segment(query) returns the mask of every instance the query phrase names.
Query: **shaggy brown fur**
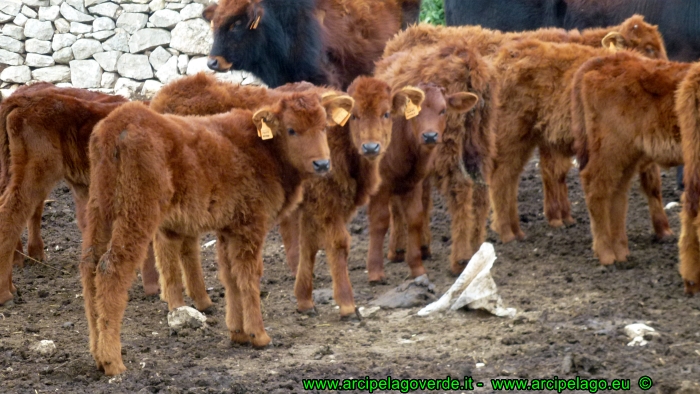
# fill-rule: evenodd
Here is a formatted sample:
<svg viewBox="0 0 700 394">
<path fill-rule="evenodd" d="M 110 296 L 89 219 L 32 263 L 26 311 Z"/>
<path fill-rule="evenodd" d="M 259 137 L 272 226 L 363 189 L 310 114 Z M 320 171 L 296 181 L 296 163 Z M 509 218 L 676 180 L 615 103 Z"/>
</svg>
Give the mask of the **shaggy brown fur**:
<svg viewBox="0 0 700 394">
<path fill-rule="evenodd" d="M 499 233 L 503 242 L 524 238 L 517 209 L 517 191 L 520 175 L 535 147 L 539 147 L 545 198 L 545 213 L 550 225 L 556 227 L 575 222 L 570 213 L 570 206 L 567 196 L 566 175 L 571 166 L 570 158 L 573 154 L 573 138 L 570 133 L 571 88 L 574 72 L 589 58 L 611 54 L 611 49 L 573 44 L 548 43 L 529 39 L 505 45 L 494 59 L 501 82 L 501 92 L 496 135 L 496 152 L 492 182 L 492 201 L 494 213 L 492 229 Z M 649 199 L 655 229 L 659 238 L 671 233 L 660 199 L 660 178 L 657 167 L 652 166 L 643 176 L 642 186 Z M 658 35 L 657 29 L 651 28 L 648 33 Z"/>
<path fill-rule="evenodd" d="M 618 26 L 607 28 L 597 28 L 566 31 L 561 29 L 547 28 L 534 31 L 515 33 L 504 33 L 475 26 L 457 27 L 439 27 L 422 24 L 400 33 L 388 43 L 385 49 L 385 56 L 404 49 L 424 45 L 432 45 L 447 38 L 459 36 L 465 46 L 477 49 L 483 56 L 496 56 L 498 51 L 504 44 L 531 39 L 538 39 L 542 41 L 564 43 L 576 43 L 593 47 L 600 47 L 602 40 L 608 45 L 612 44 L 619 49 L 629 48 L 637 50 L 648 57 L 666 59 L 666 51 L 657 28 L 645 22 L 642 16 L 634 15 Z M 561 156 L 557 150 L 547 146 L 540 145 L 541 168 L 545 192 L 544 207 L 545 214 L 550 224 L 556 227 L 574 222 L 570 215 L 570 204 L 568 200 L 565 178 L 570 166 L 569 156 Z M 516 201 L 509 201 L 507 207 L 494 206 L 494 222 L 501 222 L 494 225 L 493 229 L 501 234 L 501 239 L 506 242 L 516 238 L 523 238 L 524 234 L 520 229 Z M 670 233 L 663 209 L 656 209 L 662 205 L 660 199 L 651 202 L 652 217 L 662 217 L 661 221 L 654 220 L 655 228 L 658 237 L 662 237 Z M 660 189 L 660 180 L 656 175 L 658 168 L 653 167 L 642 175 L 643 185 L 646 194 L 655 198 L 655 191 Z M 493 187 L 494 193 L 499 193 L 500 184 Z M 509 199 L 516 198 L 517 194 L 511 194 Z M 512 232 L 506 227 L 512 227 Z"/>
<path fill-rule="evenodd" d="M 262 273 L 262 245 L 267 233 L 279 216 L 294 208 L 301 201 L 301 181 L 330 170 L 330 155 L 325 136 L 327 118 L 325 108 L 330 112 L 338 107 L 351 111 L 352 99 L 346 96 L 335 96 L 322 104 L 320 94 L 310 93 L 291 93 L 275 104 L 252 113 L 246 110 L 233 110 L 229 113 L 207 117 L 184 117 L 158 114 L 138 103 L 125 104 L 97 125 L 90 143 L 91 181 L 81 267 L 86 311 L 90 332 L 90 349 L 99 367 L 109 376 L 126 371 L 121 357 L 120 328 L 127 301 L 127 291 L 133 279 L 135 263 L 144 257 L 149 240 L 157 234 L 165 251 L 176 250 L 181 237 L 198 237 L 203 231 L 216 231 L 221 241 L 219 262 L 220 276 L 226 290 L 227 308 L 226 319 L 232 341 L 240 343 L 250 342 L 257 347 L 265 346 L 271 341 L 264 328 L 260 307 L 259 284 Z M 271 139 L 260 139 L 269 134 Z"/>
<path fill-rule="evenodd" d="M 492 168 L 493 140 L 493 120 L 492 113 L 496 106 L 496 82 L 493 69 L 476 53 L 461 44 L 460 39 L 444 39 L 439 46 L 427 48 L 421 47 L 392 55 L 377 63 L 376 76 L 394 86 L 416 85 L 422 82 L 431 82 L 444 87 L 447 95 L 467 91 L 478 95 L 479 103 L 473 110 L 465 114 L 450 113 L 447 117 L 447 123 L 442 142 L 438 147 L 434 163 L 434 173 L 437 187 L 446 198 L 451 219 L 452 249 L 450 257 L 450 271 L 459 274 L 485 238 L 485 228 L 489 206 L 487 181 Z M 377 281 L 382 278 L 370 278 Z"/>
<path fill-rule="evenodd" d="M 406 251 L 406 259 L 411 271 L 411 276 L 416 277 L 426 273 L 422 263 L 421 240 L 427 208 L 423 203 L 423 182 L 432 170 L 436 149 L 442 142 L 442 136 L 447 124 L 447 113 L 458 115 L 471 110 L 477 103 L 478 97 L 473 93 L 461 92 L 446 95 L 444 89 L 434 84 L 421 83 L 417 86 L 425 94 L 412 102 L 421 108 L 419 115 L 408 120 L 401 116 L 394 121 L 391 144 L 380 165 L 380 174 L 382 182 L 378 192 L 371 197 L 368 212 L 370 224 L 370 239 L 367 265 L 370 281 L 381 281 L 386 280 L 383 265 L 383 250 L 384 237 L 390 223 L 390 203 L 396 207 L 391 211 L 394 226 L 393 231 L 403 231 L 403 224 L 408 223 L 408 235 Z"/>
<path fill-rule="evenodd" d="M 685 168 L 684 175 L 685 192 L 683 198 L 683 209 L 681 213 L 682 228 L 679 242 L 680 258 L 680 272 L 685 284 L 685 293 L 694 294 L 700 291 L 700 218 L 698 214 L 700 202 L 700 82 L 700 64 L 696 63 L 691 67 L 676 93 L 676 111 L 680 128 L 683 156 Z"/>
<path fill-rule="evenodd" d="M 65 180 L 73 191 L 76 207 L 76 216 L 79 228 L 83 232 L 85 225 L 84 211 L 88 193 L 89 179 L 88 143 L 94 124 L 128 100 L 121 97 L 70 88 L 57 88 L 45 82 L 22 87 L 0 105 L 0 160 L 3 170 L 0 203 L 0 305 L 12 298 L 13 287 L 11 281 L 14 250 L 26 222 L 28 226 L 28 254 L 36 260 L 45 260 L 44 245 L 40 235 L 41 219 L 45 199 L 59 181 Z M 151 253 L 143 267 L 144 288 L 148 294 L 158 293 L 158 281 Z"/>
<path fill-rule="evenodd" d="M 384 153 L 398 142 L 391 140 L 393 122 L 404 112 L 407 101 L 415 97 L 416 92 L 412 90 L 400 90 L 392 94 L 390 87 L 384 82 L 368 77 L 358 77 L 347 91 L 355 100 L 355 106 L 348 124 L 344 127 L 336 127 L 328 132 L 328 141 L 334 166 L 329 177 L 311 180 L 305 184 L 303 201 L 296 213 L 282 224 L 281 231 L 285 238 L 285 250 L 291 249 L 289 243 L 299 243 L 300 252 L 298 267 L 288 254 L 289 267 L 296 271 L 295 295 L 297 299 L 298 311 L 307 313 L 315 311 L 312 295 L 313 287 L 313 272 L 317 250 L 325 248 L 333 284 L 334 299 L 339 306 L 341 317 L 351 317 L 356 311 L 347 265 L 351 239 L 346 227 L 348 222 L 354 215 L 358 207 L 366 204 L 372 194 L 376 192 L 380 182 L 378 167 Z M 379 151 L 374 150 L 375 144 L 379 144 Z"/>
<path fill-rule="evenodd" d="M 572 132 L 577 141 L 578 156 L 581 167 L 581 177 L 591 221 L 593 237 L 593 249 L 601 264 L 608 265 L 618 261 L 626 261 L 629 251 L 625 227 L 627 208 L 627 194 L 632 176 L 640 168 L 653 162 L 663 166 L 676 166 L 682 164 L 681 137 L 677 118 L 674 111 L 674 94 L 690 66 L 689 64 L 643 59 L 630 53 L 620 53 L 613 56 L 593 59 L 585 63 L 576 74 L 574 82 L 572 110 Z"/>
</svg>

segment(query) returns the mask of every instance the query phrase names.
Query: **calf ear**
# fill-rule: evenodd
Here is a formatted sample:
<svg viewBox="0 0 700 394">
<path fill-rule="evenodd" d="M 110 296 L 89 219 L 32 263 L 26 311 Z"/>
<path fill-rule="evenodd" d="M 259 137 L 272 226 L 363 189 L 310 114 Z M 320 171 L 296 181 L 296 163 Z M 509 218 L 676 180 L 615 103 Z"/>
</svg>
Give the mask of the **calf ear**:
<svg viewBox="0 0 700 394">
<path fill-rule="evenodd" d="M 472 93 L 466 92 L 459 92 L 446 97 L 447 106 L 449 111 L 457 113 L 464 113 L 470 110 L 477 104 L 479 100 L 478 96 Z"/>
<path fill-rule="evenodd" d="M 394 94 L 392 106 L 392 115 L 396 116 L 405 115 L 407 119 L 416 116 L 420 111 L 420 107 L 425 98 L 425 93 L 419 88 L 411 86 L 406 86 Z"/>
<path fill-rule="evenodd" d="M 204 9 L 204 10 L 202 14 L 203 18 L 208 21 L 211 22 L 213 19 L 214 14 L 218 6 L 217 4 L 213 4 Z"/>
<path fill-rule="evenodd" d="M 622 50 L 626 48 L 627 44 L 626 40 L 621 33 L 617 32 L 610 32 L 602 39 L 601 43 L 603 47 L 608 48 L 614 51 Z"/>
<path fill-rule="evenodd" d="M 258 132 L 258 136 L 264 139 L 270 139 L 274 133 L 277 128 L 278 120 L 277 115 L 269 108 L 262 108 L 254 113 L 252 119 L 256 127 Z"/>
<path fill-rule="evenodd" d="M 344 126 L 350 117 L 351 116 L 351 112 L 354 106 L 354 100 L 351 96 L 343 95 L 334 92 L 330 92 L 322 95 L 322 104 L 326 110 L 327 116 L 327 121 L 329 126 L 333 126 L 337 125 Z"/>
</svg>

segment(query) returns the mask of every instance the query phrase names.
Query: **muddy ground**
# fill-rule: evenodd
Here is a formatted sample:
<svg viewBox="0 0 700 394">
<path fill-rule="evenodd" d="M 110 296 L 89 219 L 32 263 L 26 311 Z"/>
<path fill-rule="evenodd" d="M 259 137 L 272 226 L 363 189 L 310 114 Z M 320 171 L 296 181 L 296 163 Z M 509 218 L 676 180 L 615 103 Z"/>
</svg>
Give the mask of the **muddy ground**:
<svg viewBox="0 0 700 394">
<path fill-rule="evenodd" d="M 499 377 L 539 378 L 572 376 L 632 379 L 632 392 L 641 392 L 636 381 L 645 374 L 653 379 L 652 393 L 699 392 L 680 388 L 700 379 L 700 297 L 686 298 L 677 269 L 677 236 L 663 242 L 653 242 L 646 202 L 635 187 L 631 196 L 628 226 L 631 254 L 630 264 L 603 269 L 592 256 L 588 217 L 576 170 L 568 176 L 574 213 L 578 223 L 566 229 L 549 229 L 542 213 L 541 181 L 534 159 L 522 177 L 519 208 L 528 240 L 506 245 L 498 244 L 493 233 L 488 234 L 498 256 L 492 272 L 506 306 L 517 308 L 518 314 L 515 319 L 493 317 L 481 312 L 460 312 L 425 318 L 414 316 L 418 309 L 384 310 L 361 322 L 342 322 L 332 304 L 318 305 L 319 316 L 310 318 L 295 313 L 292 278 L 285 264 L 278 231 L 270 233 L 265 249 L 265 274 L 262 282 L 264 321 L 274 344 L 264 351 L 230 344 L 225 326 L 223 289 L 217 279 L 213 248 L 204 249 L 204 270 L 215 308 L 209 316 L 210 329 L 171 335 L 166 321 L 167 305 L 155 297 L 146 297 L 139 282 L 132 287 L 122 335 L 127 373 L 117 378 L 108 378 L 99 373 L 90 357 L 77 263 L 81 246 L 69 191 L 64 185 L 54 192 L 44 214 L 43 232 L 47 245 L 48 265 L 14 270 L 15 283 L 22 293 L 17 305 L 0 308 L 0 391 L 8 393 L 116 393 L 151 392 L 184 393 L 303 392 L 301 379 L 362 377 L 383 378 L 437 378 L 470 376 L 488 384 L 477 392 L 491 392 L 489 379 Z M 408 270 L 404 264 L 387 264 L 389 285 L 369 287 L 364 268 L 368 242 L 366 217 L 363 210 L 350 225 L 354 234 L 349 266 L 359 307 L 403 282 Z M 433 259 L 425 263 L 438 292 L 444 292 L 454 280 L 448 273 L 449 219 L 439 199 L 432 219 Z M 644 347 L 629 347 L 622 327 L 640 321 L 657 329 L 660 334 Z M 52 339 L 59 350 L 51 357 L 39 356 L 27 349 L 40 339 Z M 330 288 L 331 282 L 324 256 L 320 256 L 316 271 L 316 288 Z M 679 201 L 672 173 L 664 174 L 664 202 Z M 674 232 L 679 233 L 678 207 L 668 211 Z"/>
</svg>

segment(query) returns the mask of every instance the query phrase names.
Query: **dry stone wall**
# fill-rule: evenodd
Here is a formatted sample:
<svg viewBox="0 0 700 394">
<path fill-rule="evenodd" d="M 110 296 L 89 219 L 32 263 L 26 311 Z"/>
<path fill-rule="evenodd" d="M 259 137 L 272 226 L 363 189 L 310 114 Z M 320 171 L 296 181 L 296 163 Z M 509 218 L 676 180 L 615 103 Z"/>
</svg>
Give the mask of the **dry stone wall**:
<svg viewBox="0 0 700 394">
<path fill-rule="evenodd" d="M 165 84 L 183 75 L 191 75 L 201 71 L 212 72 L 206 67 L 207 55 L 212 43 L 212 34 L 208 24 L 201 16 L 203 10 L 213 0 L 0 0 L 0 92 L 5 98 L 20 85 L 40 81 L 55 83 L 59 86 L 70 86 L 117 93 L 130 97 L 136 95 L 151 96 Z M 218 73 L 220 78 L 243 83 L 258 83 L 252 75 L 242 72 Z"/>
</svg>

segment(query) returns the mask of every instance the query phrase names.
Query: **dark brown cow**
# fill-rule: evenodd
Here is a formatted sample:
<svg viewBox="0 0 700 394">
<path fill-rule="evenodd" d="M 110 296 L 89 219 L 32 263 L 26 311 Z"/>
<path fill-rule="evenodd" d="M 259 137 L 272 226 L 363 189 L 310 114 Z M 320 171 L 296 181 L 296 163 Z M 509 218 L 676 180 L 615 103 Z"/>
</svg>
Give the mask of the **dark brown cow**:
<svg viewBox="0 0 700 394">
<path fill-rule="evenodd" d="M 683 157 L 685 168 L 684 174 L 685 192 L 683 196 L 683 208 L 681 214 L 681 221 L 682 229 L 679 241 L 680 259 L 680 272 L 685 284 L 685 293 L 694 294 L 700 291 L 700 218 L 698 214 L 700 202 L 700 64 L 697 63 L 691 66 L 676 93 L 676 111 L 680 128 Z"/>
<path fill-rule="evenodd" d="M 386 42 L 399 30 L 402 18 L 402 10 L 396 0 L 221 0 L 218 5 L 209 6 L 204 12 L 204 17 L 211 22 L 214 33 L 214 41 L 210 54 L 209 67 L 218 71 L 233 69 L 250 71 L 272 88 L 291 82 L 307 81 L 319 85 L 329 85 L 345 89 L 358 75 L 370 75 L 374 68 L 374 62 L 380 58 Z M 411 3 L 415 0 L 404 0 L 400 3 Z"/>
<path fill-rule="evenodd" d="M 438 188 L 445 197 L 451 218 L 452 248 L 450 258 L 450 271 L 455 274 L 460 273 L 466 264 L 485 239 L 489 203 L 487 182 L 492 168 L 493 142 L 493 118 L 492 113 L 496 106 L 497 87 L 494 70 L 479 55 L 463 45 L 459 37 L 445 38 L 438 46 L 417 48 L 393 54 L 377 63 L 376 77 L 383 80 L 392 81 L 395 86 L 417 85 L 422 82 L 434 84 L 445 87 L 447 95 L 462 92 L 472 92 L 478 96 L 479 104 L 467 114 L 451 113 L 447 115 L 447 125 L 443 137 L 443 143 L 438 146 L 434 163 L 434 177 Z M 377 281 L 383 278 L 370 276 L 370 280 Z"/>
<path fill-rule="evenodd" d="M 396 208 L 391 212 L 394 225 L 393 231 L 403 231 L 403 222 L 408 224 L 408 237 L 406 249 L 406 259 L 411 271 L 411 276 L 416 277 L 426 273 L 421 261 L 422 232 L 425 225 L 424 221 L 429 207 L 423 205 L 423 182 L 433 169 L 433 161 L 447 124 L 447 114 L 462 114 L 470 110 L 477 104 L 478 98 L 474 93 L 460 92 L 446 95 L 444 89 L 434 84 L 421 83 L 417 87 L 420 94 L 419 99 L 412 100 L 412 104 L 421 111 L 417 115 L 408 112 L 404 119 L 400 117 L 393 122 L 392 141 L 380 165 L 380 174 L 382 182 L 377 193 L 371 197 L 368 212 L 370 224 L 370 239 L 367 265 L 370 279 L 382 281 L 385 277 L 383 266 L 383 251 L 384 237 L 390 223 L 390 204 L 394 204 Z"/>
<path fill-rule="evenodd" d="M 346 96 L 335 96 L 322 102 L 321 95 L 314 92 L 291 93 L 273 105 L 256 111 L 238 110 L 207 117 L 183 117 L 172 115 L 161 115 L 138 103 L 125 104 L 96 126 L 90 145 L 91 181 L 81 265 L 86 312 L 90 331 L 90 350 L 98 365 L 109 376 L 126 371 L 121 357 L 120 328 L 136 263 L 145 256 L 149 240 L 156 235 L 164 256 L 177 255 L 183 237 L 198 237 L 203 231 L 216 231 L 219 239 L 219 272 L 226 291 L 227 307 L 226 321 L 232 341 L 262 347 L 271 341 L 264 328 L 260 306 L 260 279 L 262 275 L 262 245 L 267 233 L 279 216 L 292 209 L 300 202 L 303 180 L 330 171 L 330 155 L 325 135 L 326 123 L 333 119 L 326 116 L 339 108 L 350 112 L 353 100 Z"/>
<path fill-rule="evenodd" d="M 641 167 L 654 163 L 664 166 L 676 166 L 682 164 L 683 160 L 678 120 L 674 111 L 675 106 L 674 95 L 691 64 L 656 60 L 647 60 L 630 53 L 621 53 L 613 56 L 593 59 L 587 62 L 577 71 L 573 85 L 571 110 L 572 116 L 572 132 L 576 140 L 581 172 L 581 177 L 591 221 L 594 253 L 603 265 L 612 264 L 616 261 L 626 261 L 629 251 L 625 227 L 627 208 L 627 195 L 633 174 Z"/>
<path fill-rule="evenodd" d="M 0 159 L 3 163 L 2 187 L 4 191 L 0 199 L 0 305 L 12 299 L 13 288 L 11 281 L 14 250 L 25 224 L 28 223 L 29 233 L 28 251 L 30 256 L 38 260 L 44 260 L 43 242 L 40 235 L 40 222 L 45 199 L 60 180 L 65 180 L 73 192 L 76 208 L 76 217 L 81 233 L 85 227 L 85 205 L 87 201 L 90 169 L 88 158 L 88 142 L 94 125 L 112 111 L 128 100 L 118 96 L 113 96 L 72 88 L 57 88 L 47 83 L 38 83 L 20 88 L 0 105 Z M 158 290 L 157 276 L 151 252 L 144 264 L 143 276 L 144 288 L 148 294 L 155 294 Z"/>
</svg>

